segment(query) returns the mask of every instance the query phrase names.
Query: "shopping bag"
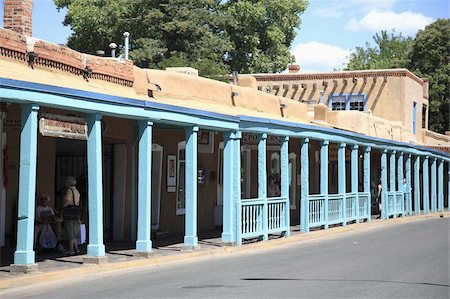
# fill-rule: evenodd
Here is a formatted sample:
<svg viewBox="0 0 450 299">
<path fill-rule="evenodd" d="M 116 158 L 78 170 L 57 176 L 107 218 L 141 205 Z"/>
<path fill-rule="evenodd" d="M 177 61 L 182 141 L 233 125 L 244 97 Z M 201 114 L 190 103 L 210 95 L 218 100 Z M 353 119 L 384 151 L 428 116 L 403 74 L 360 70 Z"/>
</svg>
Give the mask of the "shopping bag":
<svg viewBox="0 0 450 299">
<path fill-rule="evenodd" d="M 77 243 L 78 245 L 83 244 L 86 242 L 86 225 L 84 224 L 80 224 L 80 228 L 79 233 L 77 236 Z"/>
<path fill-rule="evenodd" d="M 56 247 L 57 241 L 57 239 L 50 225 L 51 224 L 45 224 L 42 229 L 39 241 L 42 248 L 47 248 L 47 249 Z"/>
</svg>

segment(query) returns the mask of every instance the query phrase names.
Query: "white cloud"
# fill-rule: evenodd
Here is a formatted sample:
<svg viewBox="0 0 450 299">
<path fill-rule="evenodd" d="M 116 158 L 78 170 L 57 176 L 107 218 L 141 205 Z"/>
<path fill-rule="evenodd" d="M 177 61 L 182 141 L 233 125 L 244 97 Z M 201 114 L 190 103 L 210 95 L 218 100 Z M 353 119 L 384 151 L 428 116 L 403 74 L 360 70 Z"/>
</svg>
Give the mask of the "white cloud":
<svg viewBox="0 0 450 299">
<path fill-rule="evenodd" d="M 352 31 L 361 31 L 378 32 L 382 30 L 388 30 L 395 29 L 398 33 L 400 32 L 407 35 L 413 35 L 420 29 L 422 29 L 433 21 L 433 19 L 425 16 L 420 13 L 416 13 L 408 11 L 397 13 L 390 11 L 371 11 L 361 18 L 359 19 L 353 18 L 347 23 L 345 28 Z"/>
<path fill-rule="evenodd" d="M 339 69 L 343 68 L 351 51 L 335 46 L 314 41 L 297 45 L 290 51 L 295 57 L 297 62 L 301 67 L 301 72 L 321 72 L 332 71 L 334 68 Z"/>
<path fill-rule="evenodd" d="M 323 0 L 315 2 L 310 5 L 315 8 L 312 12 L 314 16 L 325 18 L 338 18 L 344 16 L 358 15 L 359 14 L 364 13 L 375 10 L 388 10 L 393 8 L 397 0 L 365 0 L 363 4 L 360 0 L 348 0 L 344 1 L 340 0 L 339 1 L 333 0 Z"/>
</svg>

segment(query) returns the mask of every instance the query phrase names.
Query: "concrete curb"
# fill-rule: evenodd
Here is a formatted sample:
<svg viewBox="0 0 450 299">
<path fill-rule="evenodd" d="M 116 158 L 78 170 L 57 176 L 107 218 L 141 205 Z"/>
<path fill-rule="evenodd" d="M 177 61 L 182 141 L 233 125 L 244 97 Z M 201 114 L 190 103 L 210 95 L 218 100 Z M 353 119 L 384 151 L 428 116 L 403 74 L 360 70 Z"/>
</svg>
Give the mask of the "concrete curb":
<svg viewBox="0 0 450 299">
<path fill-rule="evenodd" d="M 17 275 L 17 276 L 0 280 L 0 290 L 5 290 L 32 284 L 46 283 L 54 281 L 64 280 L 68 277 L 81 276 L 88 274 L 109 272 L 133 268 L 138 268 L 185 261 L 194 259 L 197 260 L 203 258 L 228 256 L 234 254 L 249 252 L 253 250 L 274 249 L 284 245 L 289 245 L 305 243 L 317 241 L 340 235 L 345 235 L 349 233 L 354 233 L 370 231 L 383 227 L 396 224 L 413 222 L 442 217 L 450 218 L 450 211 L 434 213 L 430 214 L 389 219 L 385 221 L 372 221 L 369 223 L 363 223 L 348 225 L 344 227 L 336 227 L 325 230 L 320 230 L 314 231 L 304 234 L 299 234 L 285 238 L 275 239 L 263 242 L 259 242 L 238 246 L 226 246 L 213 249 L 183 252 L 177 255 L 165 256 L 153 256 L 149 258 L 135 258 L 134 260 L 96 265 L 82 265 L 78 268 L 61 270 L 43 273 L 44 272 L 37 272 L 30 274 Z"/>
</svg>

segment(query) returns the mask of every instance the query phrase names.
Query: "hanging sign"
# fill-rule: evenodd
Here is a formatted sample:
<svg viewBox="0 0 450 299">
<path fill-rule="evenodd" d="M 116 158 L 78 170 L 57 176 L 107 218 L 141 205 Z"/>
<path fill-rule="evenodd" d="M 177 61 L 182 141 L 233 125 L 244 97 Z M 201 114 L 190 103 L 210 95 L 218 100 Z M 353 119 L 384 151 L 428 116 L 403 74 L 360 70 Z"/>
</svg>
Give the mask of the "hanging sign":
<svg viewBox="0 0 450 299">
<path fill-rule="evenodd" d="M 85 119 L 76 117 L 48 114 L 44 113 L 40 119 L 39 123 L 39 127 L 40 133 L 44 136 L 63 138 L 82 140 L 87 140 L 87 123 Z"/>
</svg>

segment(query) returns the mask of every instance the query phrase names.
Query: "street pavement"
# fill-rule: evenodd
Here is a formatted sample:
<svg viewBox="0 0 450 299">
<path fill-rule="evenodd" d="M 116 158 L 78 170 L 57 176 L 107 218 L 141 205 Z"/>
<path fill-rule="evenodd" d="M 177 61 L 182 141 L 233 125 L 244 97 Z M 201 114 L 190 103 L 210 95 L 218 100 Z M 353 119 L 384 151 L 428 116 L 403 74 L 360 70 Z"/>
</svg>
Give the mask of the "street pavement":
<svg viewBox="0 0 450 299">
<path fill-rule="evenodd" d="M 193 298 L 390 298 L 449 298 L 450 285 L 449 278 L 449 244 L 450 218 L 428 218 L 420 221 L 381 226 L 375 229 L 328 235 L 328 237 L 301 243 L 296 243 L 265 249 L 243 251 L 238 254 L 206 257 L 175 263 L 167 263 L 104 273 L 95 273 L 82 276 L 66 277 L 64 280 L 0 291 L 0 298 L 172 298 L 176 297 Z"/>
</svg>

